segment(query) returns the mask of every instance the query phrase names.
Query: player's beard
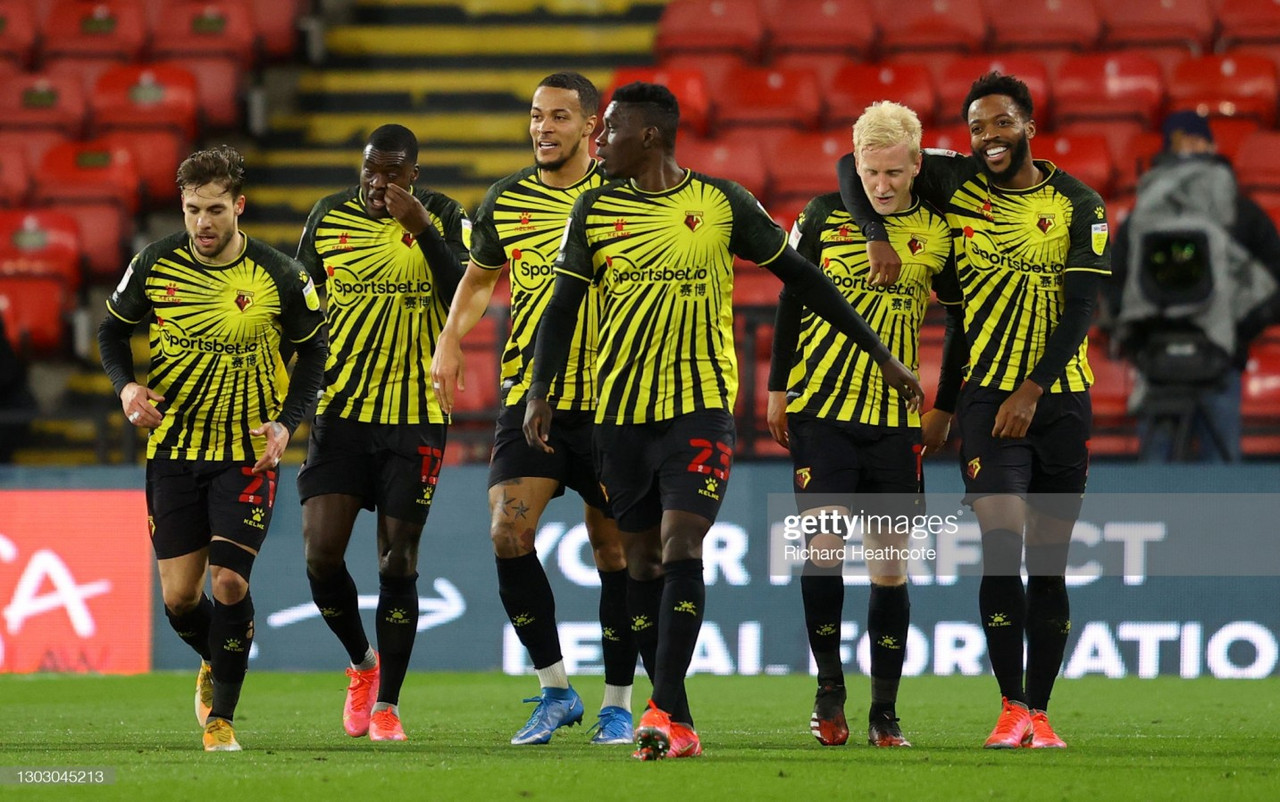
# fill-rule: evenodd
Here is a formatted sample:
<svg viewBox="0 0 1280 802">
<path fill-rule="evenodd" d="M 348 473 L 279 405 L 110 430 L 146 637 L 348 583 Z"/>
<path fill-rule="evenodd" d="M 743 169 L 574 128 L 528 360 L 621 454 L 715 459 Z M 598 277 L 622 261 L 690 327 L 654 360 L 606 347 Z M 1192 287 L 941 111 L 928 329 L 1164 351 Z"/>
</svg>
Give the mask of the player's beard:
<svg viewBox="0 0 1280 802">
<path fill-rule="evenodd" d="M 1024 131 L 1020 138 L 1010 146 L 1010 157 L 1009 166 L 1003 170 L 997 171 L 990 168 L 982 150 L 973 149 L 973 154 L 993 184 L 1001 184 L 1012 178 L 1025 164 L 1030 158 L 1029 139 Z"/>
<path fill-rule="evenodd" d="M 199 244 L 195 236 L 189 232 L 189 236 L 191 244 L 201 258 L 205 260 L 211 260 L 223 253 L 230 243 L 235 230 L 230 230 L 218 236 L 209 252 L 205 252 Z"/>
<path fill-rule="evenodd" d="M 551 172 L 557 171 L 575 157 L 579 151 L 582 145 L 581 140 L 574 142 L 573 147 L 565 149 L 562 145 L 562 152 L 564 155 L 558 159 L 545 161 L 538 158 L 539 152 L 535 147 L 535 160 L 537 167 L 541 170 L 545 170 Z"/>
</svg>

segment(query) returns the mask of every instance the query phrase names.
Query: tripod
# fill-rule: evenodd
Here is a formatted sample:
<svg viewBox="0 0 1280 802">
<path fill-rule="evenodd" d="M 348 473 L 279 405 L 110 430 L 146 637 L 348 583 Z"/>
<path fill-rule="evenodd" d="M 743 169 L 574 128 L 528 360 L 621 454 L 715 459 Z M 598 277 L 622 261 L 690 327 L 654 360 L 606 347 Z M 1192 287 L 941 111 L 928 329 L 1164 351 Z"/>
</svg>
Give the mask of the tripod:
<svg viewBox="0 0 1280 802">
<path fill-rule="evenodd" d="M 1222 434 L 1204 401 L 1204 395 L 1216 389 L 1214 385 L 1149 383 L 1145 397 L 1139 410 L 1139 418 L 1145 424 L 1147 436 L 1142 439 L 1140 459 L 1149 460 L 1161 458 L 1154 450 L 1169 436 L 1172 443 L 1171 462 L 1191 462 L 1193 427 L 1199 417 L 1211 443 L 1201 443 L 1201 448 L 1206 451 L 1211 446 L 1224 461 L 1232 461 Z"/>
</svg>

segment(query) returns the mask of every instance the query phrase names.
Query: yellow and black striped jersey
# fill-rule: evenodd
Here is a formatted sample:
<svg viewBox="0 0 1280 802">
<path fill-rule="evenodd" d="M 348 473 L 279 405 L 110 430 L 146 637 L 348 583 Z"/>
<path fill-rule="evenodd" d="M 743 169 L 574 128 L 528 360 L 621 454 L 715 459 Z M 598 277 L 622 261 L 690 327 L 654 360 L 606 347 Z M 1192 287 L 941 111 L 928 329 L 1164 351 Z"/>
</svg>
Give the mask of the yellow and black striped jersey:
<svg viewBox="0 0 1280 802">
<path fill-rule="evenodd" d="M 973 158 L 929 152 L 916 188 L 926 181 L 948 198 L 946 213 L 952 232 L 958 276 L 964 295 L 966 333 L 970 348 L 968 380 L 981 386 L 1013 391 L 1032 372 L 1044 353 L 1047 340 L 1061 318 L 1064 302 L 1063 273 L 1078 270 L 1110 275 L 1110 247 L 1105 205 L 1095 191 L 1046 160 L 1034 160 L 1046 177 L 1036 186 L 1019 191 L 994 186 Z M 1047 392 L 1074 392 L 1087 390 L 1094 378 L 1087 360 L 1087 337 Z"/>
<path fill-rule="evenodd" d="M 765 265 L 780 256 L 788 238 L 748 191 L 733 182 L 689 171 L 672 189 L 651 193 L 638 189 L 632 181 L 614 183 L 585 193 L 576 202 L 565 229 L 556 272 L 582 280 L 598 282 L 603 298 L 597 361 L 599 397 L 596 422 L 639 423 L 664 420 L 703 409 L 733 409 L 738 383 L 732 314 L 733 255 Z"/>
<path fill-rule="evenodd" d="M 430 359 L 448 311 L 449 300 L 439 296 L 432 271 L 416 239 L 393 218 L 370 218 L 357 186 L 321 199 L 312 209 L 299 245 L 298 258 L 317 283 L 326 288 L 330 347 L 323 392 L 316 411 L 360 422 L 385 423 L 442 423 L 445 419 L 430 382 Z M 460 204 L 442 194 L 426 190 L 413 191 L 429 213 L 431 221 L 462 265 L 466 260 L 470 224 Z"/>
<path fill-rule="evenodd" d="M 587 190 L 601 186 L 606 180 L 594 160 L 586 175 L 571 187 L 559 188 L 542 184 L 537 167 L 531 166 L 497 182 L 489 190 L 476 212 L 471 247 L 471 260 L 484 269 L 496 270 L 509 263 L 511 332 L 503 352 L 501 374 L 506 406 L 523 402 L 530 382 L 536 330 L 553 288 L 554 267 L 566 221 L 576 199 Z M 552 382 L 547 401 L 556 409 L 588 410 L 594 408 L 596 389 L 594 372 L 601 305 L 600 293 L 593 288 L 584 297 L 565 370 Z"/>
<path fill-rule="evenodd" d="M 918 374 L 919 335 L 932 289 L 937 287 L 941 301 L 961 302 L 955 283 L 950 230 L 942 216 L 918 200 L 906 211 L 884 216 L 890 242 L 903 259 L 899 280 L 889 286 L 871 286 L 867 280 L 869 269 L 865 238 L 841 203 L 839 192 L 816 197 L 804 208 L 792 232 L 791 243 L 802 256 L 819 266 L 890 350 L 893 356 Z M 805 309 L 797 349 L 788 379 L 788 412 L 887 427 L 919 426 L 919 414 L 909 410 L 899 394 L 889 392 L 878 364 L 822 318 Z"/>
<path fill-rule="evenodd" d="M 245 235 L 242 250 L 226 264 L 209 265 L 195 259 L 186 232 L 179 232 L 153 243 L 136 255 L 106 305 L 111 314 L 128 323 L 137 323 L 152 315 L 149 331 L 151 361 L 147 384 L 165 400 L 155 403 L 164 420 L 149 434 L 147 458 L 193 460 L 255 460 L 265 451 L 265 437 L 251 437 L 249 430 L 278 417 L 288 388 L 288 377 L 279 351 L 282 336 L 298 344 L 316 335 L 324 323 L 316 288 L 307 272 L 292 258 Z"/>
</svg>

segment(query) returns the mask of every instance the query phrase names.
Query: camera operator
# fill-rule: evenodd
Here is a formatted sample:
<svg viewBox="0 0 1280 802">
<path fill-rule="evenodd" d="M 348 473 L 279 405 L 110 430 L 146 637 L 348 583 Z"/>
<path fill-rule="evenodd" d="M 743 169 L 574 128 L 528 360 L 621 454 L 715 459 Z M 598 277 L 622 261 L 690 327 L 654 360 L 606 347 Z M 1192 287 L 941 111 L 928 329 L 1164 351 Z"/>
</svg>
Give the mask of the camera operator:
<svg viewBox="0 0 1280 802">
<path fill-rule="evenodd" d="M 1247 363 L 1249 343 L 1277 316 L 1276 277 L 1280 276 L 1280 235 L 1264 211 L 1238 189 L 1230 163 L 1219 155 L 1207 120 L 1192 110 L 1172 113 L 1163 124 L 1164 148 L 1139 182 L 1134 212 L 1122 225 L 1113 243 L 1113 280 L 1105 291 L 1121 349 L 1137 366 L 1142 380 L 1129 407 L 1138 413 L 1143 458 L 1157 461 L 1190 458 L 1200 461 L 1239 462 L 1241 455 L 1241 374 Z M 1172 410 L 1174 417 L 1188 417 L 1175 433 L 1167 424 Z M 1177 410 L 1179 398 L 1187 400 L 1185 409 Z"/>
</svg>

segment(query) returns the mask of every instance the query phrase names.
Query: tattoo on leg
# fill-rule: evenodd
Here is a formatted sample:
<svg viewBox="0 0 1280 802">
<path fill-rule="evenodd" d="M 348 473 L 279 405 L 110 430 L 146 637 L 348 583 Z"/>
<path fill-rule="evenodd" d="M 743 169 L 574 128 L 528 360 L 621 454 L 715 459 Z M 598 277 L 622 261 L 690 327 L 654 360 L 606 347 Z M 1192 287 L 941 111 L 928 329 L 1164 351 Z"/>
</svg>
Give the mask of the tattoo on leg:
<svg viewBox="0 0 1280 802">
<path fill-rule="evenodd" d="M 530 508 L 519 499 L 513 498 L 508 498 L 505 489 L 501 493 L 498 503 L 504 514 L 512 519 L 525 518 Z"/>
</svg>

